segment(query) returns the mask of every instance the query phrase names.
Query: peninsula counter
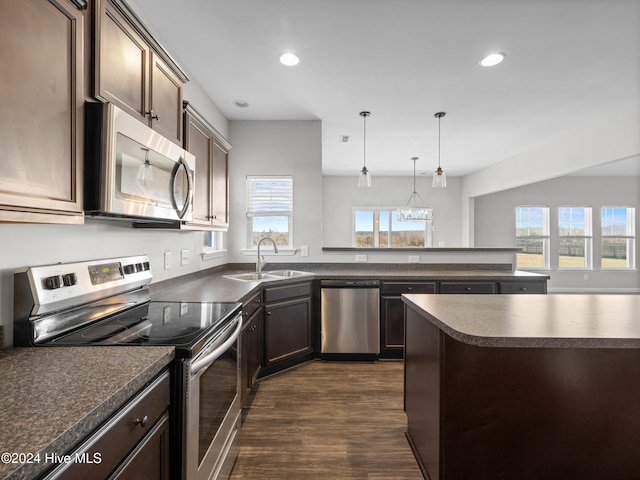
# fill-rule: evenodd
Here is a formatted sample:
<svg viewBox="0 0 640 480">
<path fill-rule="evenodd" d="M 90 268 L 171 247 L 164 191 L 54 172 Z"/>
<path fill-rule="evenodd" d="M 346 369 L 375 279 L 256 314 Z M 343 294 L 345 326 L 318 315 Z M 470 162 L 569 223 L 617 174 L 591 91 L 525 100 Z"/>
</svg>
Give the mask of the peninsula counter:
<svg viewBox="0 0 640 480">
<path fill-rule="evenodd" d="M 425 477 L 431 480 L 444 479 L 624 479 L 639 478 L 640 465 L 640 295 L 404 295 L 406 326 L 405 365 L 405 409 L 408 421 L 407 435 Z"/>
</svg>

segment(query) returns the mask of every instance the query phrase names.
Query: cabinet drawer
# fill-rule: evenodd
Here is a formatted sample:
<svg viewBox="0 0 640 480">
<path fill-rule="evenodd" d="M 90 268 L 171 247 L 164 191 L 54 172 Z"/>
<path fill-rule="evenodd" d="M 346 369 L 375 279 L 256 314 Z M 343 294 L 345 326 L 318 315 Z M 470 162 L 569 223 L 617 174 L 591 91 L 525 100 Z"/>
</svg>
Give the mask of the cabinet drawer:
<svg viewBox="0 0 640 480">
<path fill-rule="evenodd" d="M 547 293 L 546 282 L 519 282 L 517 283 L 505 282 L 500 284 L 500 293 L 505 294 L 543 294 Z"/>
<path fill-rule="evenodd" d="M 262 302 L 261 297 L 261 292 L 257 292 L 252 296 L 242 300 L 242 310 L 243 316 L 245 323 L 260 307 Z"/>
<path fill-rule="evenodd" d="M 122 461 L 135 446 L 151 431 L 158 420 L 168 409 L 170 398 L 170 378 L 169 373 L 165 372 L 141 392 L 137 395 L 87 440 L 76 449 L 69 454 L 75 457 L 80 457 L 87 460 L 81 463 L 76 462 L 67 464 L 62 468 L 53 472 L 46 480 L 90 478 L 106 478 Z M 94 464 L 88 461 L 94 459 Z"/>
<path fill-rule="evenodd" d="M 491 294 L 495 293 L 495 286 L 493 282 L 442 282 L 440 285 L 440 294 Z"/>
<path fill-rule="evenodd" d="M 310 296 L 311 292 L 311 282 L 306 282 L 304 283 L 292 284 L 275 287 L 265 288 L 265 303 L 275 302 L 280 300 L 306 296 Z"/>
<path fill-rule="evenodd" d="M 426 294 L 431 293 L 435 293 L 436 289 L 436 285 L 435 282 L 398 282 L 388 283 L 384 282 L 381 287 L 381 295 L 386 296 L 398 296 L 405 293 Z"/>
</svg>

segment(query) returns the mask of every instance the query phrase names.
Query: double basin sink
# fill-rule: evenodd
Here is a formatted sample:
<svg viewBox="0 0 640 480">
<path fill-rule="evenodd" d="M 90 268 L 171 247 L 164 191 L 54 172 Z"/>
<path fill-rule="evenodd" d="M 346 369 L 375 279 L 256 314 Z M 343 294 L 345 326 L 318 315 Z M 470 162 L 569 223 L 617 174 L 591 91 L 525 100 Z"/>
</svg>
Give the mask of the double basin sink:
<svg viewBox="0 0 640 480">
<path fill-rule="evenodd" d="M 279 280 L 287 278 L 293 278 L 313 275 L 312 273 L 308 272 L 293 270 L 288 270 L 279 270 L 260 272 L 251 272 L 228 275 L 224 276 L 234 280 L 250 282 L 255 281 L 260 281 Z"/>
</svg>

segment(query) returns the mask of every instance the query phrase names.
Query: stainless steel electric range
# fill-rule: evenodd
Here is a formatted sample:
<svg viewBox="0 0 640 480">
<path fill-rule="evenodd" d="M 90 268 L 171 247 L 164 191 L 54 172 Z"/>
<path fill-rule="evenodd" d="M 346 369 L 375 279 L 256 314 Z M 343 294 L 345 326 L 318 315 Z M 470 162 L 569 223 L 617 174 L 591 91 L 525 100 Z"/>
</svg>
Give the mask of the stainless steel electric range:
<svg viewBox="0 0 640 480">
<path fill-rule="evenodd" d="M 171 427 L 172 437 L 172 478 L 191 480 L 228 478 L 236 458 L 240 415 L 239 384 L 239 337 L 242 326 L 241 303 L 200 303 L 151 301 L 149 291 L 152 275 L 148 255 L 129 257 L 23 268 L 14 272 L 14 345 L 52 347 L 88 345 L 175 346 L 176 358 L 171 367 L 172 385 Z"/>
</svg>

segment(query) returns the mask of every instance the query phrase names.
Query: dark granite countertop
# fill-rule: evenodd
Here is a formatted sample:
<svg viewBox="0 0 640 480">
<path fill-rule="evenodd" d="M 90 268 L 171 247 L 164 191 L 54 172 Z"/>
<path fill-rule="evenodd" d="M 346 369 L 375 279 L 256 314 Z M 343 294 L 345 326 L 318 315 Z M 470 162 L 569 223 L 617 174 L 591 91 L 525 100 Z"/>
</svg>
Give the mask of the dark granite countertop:
<svg viewBox="0 0 640 480">
<path fill-rule="evenodd" d="M 464 343 L 484 347 L 563 348 L 640 348 L 640 295 L 446 295 L 413 294 L 402 296 L 405 302 L 425 317 L 425 321 L 429 321 L 453 338 Z"/>
<path fill-rule="evenodd" d="M 31 463 L 7 463 L 5 457 L 0 463 L 0 479 L 34 479 L 55 465 L 45 462 L 45 454 L 65 454 L 108 418 L 131 397 L 164 369 L 174 357 L 174 347 L 91 347 L 60 347 L 8 348 L 0 352 L 0 363 L 2 370 L 0 383 L 0 453 L 40 454 L 40 461 Z"/>
<path fill-rule="evenodd" d="M 514 270 L 505 265 L 477 265 L 457 264 L 453 265 L 421 264 L 303 264 L 292 263 L 288 264 L 269 263 L 263 271 L 287 269 L 309 272 L 313 275 L 288 279 L 247 282 L 227 278 L 228 275 L 245 272 L 250 272 L 254 270 L 253 264 L 233 264 L 190 275 L 151 285 L 152 296 L 153 300 L 180 301 L 236 302 L 266 285 L 279 285 L 313 279 L 370 279 L 406 281 L 541 281 L 550 279 L 548 275 Z"/>
</svg>

